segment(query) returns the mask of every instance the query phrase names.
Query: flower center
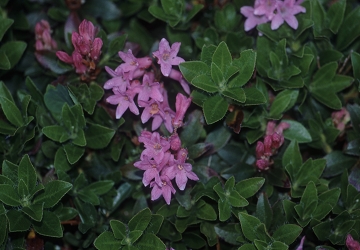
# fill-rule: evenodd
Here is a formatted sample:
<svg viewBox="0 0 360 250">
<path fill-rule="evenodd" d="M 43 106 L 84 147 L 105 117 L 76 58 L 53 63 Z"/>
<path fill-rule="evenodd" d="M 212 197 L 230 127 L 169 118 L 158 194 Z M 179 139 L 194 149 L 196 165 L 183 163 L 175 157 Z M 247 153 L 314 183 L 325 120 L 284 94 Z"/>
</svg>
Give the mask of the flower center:
<svg viewBox="0 0 360 250">
<path fill-rule="evenodd" d="M 166 182 L 162 182 L 162 185 L 165 186 L 168 184 Z"/>
<path fill-rule="evenodd" d="M 170 55 L 169 53 L 164 53 L 162 57 L 164 61 L 167 61 L 169 59 Z"/>
<path fill-rule="evenodd" d="M 177 166 L 179 170 L 183 170 L 183 166 L 179 164 L 178 166 Z"/>
<path fill-rule="evenodd" d="M 161 150 L 162 148 L 162 146 L 158 143 L 157 143 L 152 147 L 156 150 Z"/>
<path fill-rule="evenodd" d="M 155 164 L 154 164 L 150 167 L 155 168 L 158 166 Z"/>
<path fill-rule="evenodd" d="M 158 104 L 154 103 L 150 105 L 152 106 L 151 107 L 150 114 L 152 115 L 157 114 L 159 111 Z"/>
</svg>

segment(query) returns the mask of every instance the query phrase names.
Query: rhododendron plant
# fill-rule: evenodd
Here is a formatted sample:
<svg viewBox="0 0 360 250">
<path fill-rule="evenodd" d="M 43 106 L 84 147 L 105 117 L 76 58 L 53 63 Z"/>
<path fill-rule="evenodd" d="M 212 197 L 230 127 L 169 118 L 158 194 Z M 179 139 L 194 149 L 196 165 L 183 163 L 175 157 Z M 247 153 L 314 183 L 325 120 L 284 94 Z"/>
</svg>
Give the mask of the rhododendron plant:
<svg viewBox="0 0 360 250">
<path fill-rule="evenodd" d="M 353 0 L 157 0 L 150 1 L 116 0 L 0 0 L 0 249 L 119 249 L 184 250 L 188 249 L 295 250 L 360 250 L 360 30 L 359 26 L 360 2 Z"/>
</svg>

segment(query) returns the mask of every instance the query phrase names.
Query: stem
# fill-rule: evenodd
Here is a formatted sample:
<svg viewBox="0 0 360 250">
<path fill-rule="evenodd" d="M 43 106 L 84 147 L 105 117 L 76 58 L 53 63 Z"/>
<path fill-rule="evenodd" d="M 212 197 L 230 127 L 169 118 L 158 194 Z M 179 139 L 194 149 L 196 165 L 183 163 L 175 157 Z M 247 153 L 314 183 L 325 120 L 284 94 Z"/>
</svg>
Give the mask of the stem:
<svg viewBox="0 0 360 250">
<path fill-rule="evenodd" d="M 326 142 L 326 138 L 324 134 L 320 134 L 321 141 L 322 143 L 322 147 L 326 154 L 328 154 L 332 152 L 333 151 L 330 145 Z"/>
</svg>

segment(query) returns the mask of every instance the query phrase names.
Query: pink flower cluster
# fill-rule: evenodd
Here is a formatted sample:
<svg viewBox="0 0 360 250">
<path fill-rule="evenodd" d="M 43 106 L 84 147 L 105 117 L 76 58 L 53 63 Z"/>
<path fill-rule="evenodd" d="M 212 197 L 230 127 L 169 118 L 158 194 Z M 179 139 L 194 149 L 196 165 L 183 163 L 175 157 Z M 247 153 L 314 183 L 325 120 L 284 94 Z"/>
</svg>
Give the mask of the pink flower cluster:
<svg viewBox="0 0 360 250">
<path fill-rule="evenodd" d="M 192 170 L 192 166 L 190 163 L 186 163 L 188 152 L 186 149 L 181 147 L 181 141 L 177 133 L 173 133 L 169 138 L 162 137 L 156 132 L 143 131 L 139 139 L 140 142 L 144 143 L 145 149 L 142 153 L 139 161 L 134 163 L 134 166 L 142 170 L 145 170 L 142 181 L 145 187 L 149 185 L 152 189 L 151 194 L 151 200 L 155 200 L 162 196 L 163 196 L 167 204 L 170 205 L 171 194 L 175 194 L 176 191 L 171 182 L 174 178 L 179 189 L 184 190 L 186 186 L 188 179 L 197 181 L 199 179 L 196 174 Z"/>
<path fill-rule="evenodd" d="M 52 33 L 49 23 L 45 20 L 41 20 L 40 22 L 36 23 L 35 28 L 35 37 L 36 41 L 35 46 L 36 51 L 49 51 L 56 50 L 57 48 L 57 44 L 55 40 L 51 38 L 51 31 Z"/>
<path fill-rule="evenodd" d="M 75 67 L 77 73 L 82 75 L 83 80 L 87 80 L 92 78 L 95 72 L 96 68 L 96 64 L 100 58 L 102 45 L 103 45 L 101 38 L 95 38 L 97 30 L 91 22 L 87 20 L 83 20 L 79 26 L 79 32 L 72 32 L 72 42 L 74 49 L 71 56 L 65 52 L 61 51 L 56 52 L 57 57 L 62 61 Z"/>
<path fill-rule="evenodd" d="M 255 0 L 254 7 L 249 6 L 245 6 L 240 9 L 241 14 L 247 18 L 244 25 L 245 27 L 245 31 L 248 31 L 260 24 L 268 22 L 271 22 L 271 29 L 274 30 L 278 29 L 285 21 L 291 28 L 296 29 L 298 28 L 298 22 L 294 15 L 307 12 L 305 8 L 301 6 L 302 0 Z"/>
<path fill-rule="evenodd" d="M 287 122 L 282 122 L 276 126 L 276 122 L 270 121 L 267 125 L 265 138 L 264 136 L 264 142 L 258 141 L 256 147 L 256 159 L 257 157 L 256 165 L 259 171 L 268 170 L 273 163 L 271 157 L 276 154 L 278 150 L 282 145 L 284 141 L 283 131 L 291 126 Z"/>
<path fill-rule="evenodd" d="M 106 71 L 113 77 L 104 84 L 104 89 L 112 89 L 113 95 L 109 96 L 106 100 L 109 104 L 117 105 L 116 114 L 116 118 L 119 119 L 123 116 L 124 112 L 128 109 L 137 116 L 140 113 L 138 107 L 143 108 L 141 119 L 143 124 L 152 118 L 152 130 L 157 130 L 163 123 L 170 133 L 180 126 L 182 121 L 179 117 L 183 117 L 192 100 L 188 99 L 179 93 L 176 98 L 176 113 L 171 109 L 168 102 L 167 92 L 163 86 L 155 77 L 155 72 L 147 70 L 152 64 L 152 59 L 148 56 L 140 58 L 136 58 L 133 54 L 130 48 L 126 53 L 121 51 L 118 53 L 123 62 L 115 70 L 105 67 Z M 163 38 L 159 45 L 159 50 L 153 53 L 159 60 L 160 67 L 162 74 L 180 82 L 186 92 L 189 93 L 189 85 L 183 78 L 181 72 L 172 68 L 173 65 L 177 65 L 185 60 L 176 56 L 180 47 L 180 43 L 175 43 L 170 47 L 168 42 Z M 134 99 L 137 94 L 137 106 Z"/>
<path fill-rule="evenodd" d="M 354 240 L 352 236 L 349 234 L 348 233 L 346 240 L 346 245 L 349 250 L 360 250 L 360 243 L 358 241 Z"/>
</svg>

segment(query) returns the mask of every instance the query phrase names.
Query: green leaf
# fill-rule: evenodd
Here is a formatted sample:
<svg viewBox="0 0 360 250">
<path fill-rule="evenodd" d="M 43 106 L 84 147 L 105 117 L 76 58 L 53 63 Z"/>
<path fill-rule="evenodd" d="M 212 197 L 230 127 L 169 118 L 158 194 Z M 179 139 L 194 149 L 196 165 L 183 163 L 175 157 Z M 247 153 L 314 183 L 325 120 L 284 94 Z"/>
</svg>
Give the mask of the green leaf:
<svg viewBox="0 0 360 250">
<path fill-rule="evenodd" d="M 22 208 L 22 212 L 24 212 L 26 214 L 35 221 L 41 221 L 43 216 L 43 203 L 39 204 L 32 204 L 26 207 L 24 207 Z"/>
<path fill-rule="evenodd" d="M 243 180 L 241 181 L 236 184 L 235 188 L 240 195 L 245 198 L 248 198 L 256 194 L 263 185 L 265 183 L 265 179 L 262 177 L 254 177 L 249 179 Z"/>
<path fill-rule="evenodd" d="M 306 128 L 300 123 L 296 121 L 292 120 L 283 120 L 283 122 L 285 122 L 289 124 L 291 126 L 283 132 L 285 138 L 289 140 L 295 140 L 299 143 L 307 143 L 312 141 L 311 135 L 310 134 Z"/>
<path fill-rule="evenodd" d="M 265 193 L 260 193 L 260 195 L 259 195 L 256 207 L 256 216 L 261 222 L 265 224 L 266 228 L 270 228 L 271 223 L 273 219 L 273 212 L 271 208 L 271 206 L 267 197 Z"/>
<path fill-rule="evenodd" d="M 32 164 L 28 155 L 25 155 L 21 160 L 18 169 L 18 181 L 23 180 L 27 187 L 31 195 L 36 185 L 37 179 L 36 172 Z"/>
<path fill-rule="evenodd" d="M 0 96 L 0 104 L 5 116 L 9 122 L 18 127 L 21 127 L 24 123 L 22 115 L 20 111 L 16 106 L 12 98 L 8 98 L 8 90 L 5 84 L 1 81 L 0 82 L 0 91 L 1 89 Z"/>
<path fill-rule="evenodd" d="M 94 149 L 100 149 L 104 148 L 109 144 L 115 133 L 115 131 L 106 127 L 96 124 L 89 124 L 88 128 L 85 131 L 85 135 L 87 143 L 87 147 Z"/>
<path fill-rule="evenodd" d="M 66 156 L 70 164 L 74 164 L 82 157 L 85 152 L 85 148 L 74 145 L 74 144 L 69 143 L 65 145 L 63 145 L 63 148 L 66 154 Z M 88 146 L 90 147 L 89 144 Z"/>
<path fill-rule="evenodd" d="M 95 206 L 100 205 L 100 201 L 98 197 L 95 193 L 90 190 L 85 190 L 87 191 L 81 190 L 77 192 L 78 197 L 83 201 L 91 204 Z"/>
<path fill-rule="evenodd" d="M 219 95 L 214 95 L 206 100 L 203 105 L 203 110 L 204 114 L 207 124 L 211 124 L 216 122 L 220 120 L 224 117 L 226 113 L 228 108 L 228 104 L 226 100 Z"/>
<path fill-rule="evenodd" d="M 211 63 L 211 75 L 212 79 L 216 85 L 217 86 L 221 89 L 225 86 L 226 82 L 224 78 L 223 72 L 221 70 L 215 63 Z"/>
<path fill-rule="evenodd" d="M 11 65 L 9 60 L 6 55 L 4 51 L 1 51 L 0 53 L 0 57 L 2 60 L 0 62 L 0 70 L 7 70 L 11 69 Z"/>
<path fill-rule="evenodd" d="M 130 231 L 137 230 L 139 230 L 144 231 L 149 224 L 151 220 L 151 212 L 149 208 L 145 208 L 134 216 L 129 222 L 128 224 Z"/>
<path fill-rule="evenodd" d="M 108 53 L 108 54 L 110 57 L 114 55 L 120 51 L 122 51 L 125 44 L 126 38 L 127 40 L 127 35 L 125 34 L 118 37 L 117 37 L 111 41 L 109 46 Z"/>
<path fill-rule="evenodd" d="M 97 195 L 103 195 L 107 193 L 114 185 L 114 182 L 109 180 L 103 180 L 105 181 L 100 181 L 94 182 L 84 188 L 83 190 L 86 192 L 86 190 L 90 190 Z"/>
<path fill-rule="evenodd" d="M 276 230 L 272 236 L 275 240 L 280 241 L 288 245 L 292 244 L 300 234 L 302 232 L 302 228 L 297 225 L 291 224 L 285 224 L 287 225 L 283 225 L 276 229 Z"/>
<path fill-rule="evenodd" d="M 265 229 L 264 224 L 261 223 L 259 219 L 255 217 L 242 212 L 240 212 L 239 215 L 240 224 L 244 235 L 248 240 L 253 241 L 257 239 L 263 240 L 267 240 L 269 237 L 266 232 Z"/>
<path fill-rule="evenodd" d="M 2 246 L 4 242 L 7 237 L 8 233 L 7 235 L 7 219 L 5 215 L 6 214 L 1 214 L 0 217 L 0 225 L 3 225 L 0 228 L 0 246 Z"/>
<path fill-rule="evenodd" d="M 162 250 L 166 248 L 165 244 L 159 239 L 156 235 L 148 233 L 144 233 L 134 246 L 138 248 L 136 249 L 145 250 L 151 249 L 158 250 Z"/>
<path fill-rule="evenodd" d="M 43 218 L 41 222 L 33 222 L 33 226 L 35 231 L 41 235 L 46 236 L 59 238 L 63 237 L 63 233 L 60 221 L 58 217 L 52 212 L 44 210 Z"/>
<path fill-rule="evenodd" d="M 3 17 L 0 17 L 0 41 L 1 41 L 4 35 L 11 25 L 13 24 L 14 20 L 12 19 L 7 18 Z"/>
<path fill-rule="evenodd" d="M 21 232 L 29 230 L 31 224 L 31 220 L 24 214 L 21 212 L 17 210 L 9 210 L 6 214 L 9 224 L 9 231 L 12 232 Z"/>
<path fill-rule="evenodd" d="M 217 215 L 214 209 L 210 204 L 206 203 L 200 207 L 196 209 L 196 216 L 200 219 L 210 221 L 215 221 L 217 219 Z"/>
<path fill-rule="evenodd" d="M 256 58 L 256 52 L 253 50 L 245 50 L 240 53 L 240 58 L 236 59 L 234 59 L 232 65 L 238 67 L 239 69 L 239 76 L 237 77 L 233 80 L 229 82 L 228 87 L 232 88 L 233 87 L 240 87 L 246 84 L 250 79 L 253 74 L 255 68 Z"/>
<path fill-rule="evenodd" d="M 71 165 L 68 163 L 64 149 L 61 146 L 56 152 L 55 156 L 54 165 L 55 168 L 57 172 L 60 171 L 66 172 L 71 169 Z"/>
<path fill-rule="evenodd" d="M 54 141 L 59 142 L 66 142 L 69 138 L 70 140 L 70 136 L 68 132 L 64 127 L 57 125 L 52 125 L 43 128 L 42 131 L 47 137 Z"/>
<path fill-rule="evenodd" d="M 18 63 L 22 56 L 27 46 L 27 45 L 25 42 L 21 41 L 13 41 L 3 44 L 0 48 L 0 53 L 4 52 L 8 59 L 12 68 Z"/>
<path fill-rule="evenodd" d="M 73 106 L 73 102 L 66 87 L 60 84 L 55 87 L 51 85 L 47 87 L 47 91 L 44 95 L 44 101 L 46 106 L 54 117 L 59 123 L 63 120 L 61 118 L 62 108 L 63 106 L 66 102 L 69 106 Z"/>
<path fill-rule="evenodd" d="M 121 248 L 121 241 L 117 240 L 111 232 L 105 231 L 96 238 L 94 242 L 94 245 L 97 249 L 102 250 L 117 250 Z"/>
<path fill-rule="evenodd" d="M 223 95 L 231 98 L 235 100 L 236 101 L 243 103 L 246 101 L 246 97 L 245 92 L 242 88 L 229 88 L 222 91 L 222 93 Z"/>
<path fill-rule="evenodd" d="M 279 93 L 276 97 L 271 106 L 269 116 L 273 118 L 273 119 L 277 119 L 281 118 L 282 113 L 283 113 L 293 107 L 298 97 L 299 91 L 300 90 L 292 90 L 286 89 Z"/>
<path fill-rule="evenodd" d="M 325 178 L 334 176 L 339 175 L 346 169 L 348 169 L 352 167 L 356 164 L 357 160 L 356 158 L 344 155 L 343 152 L 334 150 L 325 156 L 324 158 L 326 161 L 326 167 L 324 171 L 323 175 Z"/>
<path fill-rule="evenodd" d="M 19 206 L 20 204 L 20 198 L 18 194 L 15 190 L 14 187 L 8 184 L 0 184 L 0 201 L 1 201 L 5 204 L 11 206 Z"/>
<path fill-rule="evenodd" d="M 360 134 L 360 106 L 356 103 L 352 105 L 348 104 L 347 107 L 346 107 L 350 114 L 351 121 L 353 128 L 356 132 Z"/>
<path fill-rule="evenodd" d="M 210 69 L 207 64 L 201 61 L 190 61 L 188 62 L 184 62 L 179 65 L 180 70 L 184 77 L 188 82 L 192 82 L 192 81 L 196 76 L 201 75 L 208 74 L 210 73 Z"/>
<path fill-rule="evenodd" d="M 213 93 L 218 91 L 218 87 L 209 75 L 203 74 L 201 75 L 195 76 L 191 82 L 191 84 L 198 88 L 210 93 Z"/>
<path fill-rule="evenodd" d="M 211 44 L 212 45 L 204 45 L 202 46 L 201 57 L 201 61 L 203 62 L 210 67 L 212 62 L 212 57 L 214 53 L 217 48 L 216 46 Z M 213 30 L 215 29 L 209 28 L 207 29 L 206 29 L 204 33 L 206 37 L 207 32 L 214 34 L 215 37 L 217 35 L 216 31 Z M 209 38 L 206 39 L 210 40 Z M 208 69 L 209 71 L 209 68 Z"/>
<path fill-rule="evenodd" d="M 215 23 L 215 26 L 220 30 L 225 32 L 229 32 L 236 28 L 239 23 L 240 19 L 240 16 L 238 15 L 236 10 L 233 4 L 228 4 L 220 10 L 216 10 L 214 19 Z"/>
<path fill-rule="evenodd" d="M 219 220 L 223 222 L 229 219 L 231 215 L 231 207 L 230 203 L 226 200 L 223 200 L 219 199 L 218 201 L 219 219 Z"/>
<path fill-rule="evenodd" d="M 300 219 L 305 220 L 311 217 L 313 212 L 315 211 L 318 203 L 317 192 L 316 186 L 315 186 L 314 182 L 310 181 L 307 185 L 303 194 L 300 201 L 300 204 L 295 206 L 295 209 L 298 214 L 300 218 Z"/>
<path fill-rule="evenodd" d="M 245 105 L 257 105 L 266 103 L 267 100 L 266 99 L 262 92 L 260 91 L 255 87 L 247 87 L 249 88 L 244 88 L 246 99 Z"/>
<path fill-rule="evenodd" d="M 217 47 L 212 57 L 212 62 L 216 64 L 219 68 L 220 70 L 223 74 L 227 71 L 230 66 L 232 62 L 232 59 L 231 54 L 225 42 L 221 42 Z"/>
<path fill-rule="evenodd" d="M 354 9 L 348 14 L 347 14 L 339 29 L 338 35 L 337 36 L 336 45 L 337 49 L 341 51 L 343 50 L 351 44 L 360 34 L 360 28 L 356 23 L 358 19 L 359 21 L 360 15 L 360 7 L 358 7 Z M 341 8 L 340 11 L 338 10 L 341 14 Z"/>
<path fill-rule="evenodd" d="M 72 184 L 64 181 L 58 180 L 54 180 L 45 185 L 44 191 L 35 197 L 34 202 L 35 203 L 44 203 L 44 208 L 48 208 L 52 207 L 57 204 L 64 195 L 72 188 Z"/>
<path fill-rule="evenodd" d="M 111 228 L 114 234 L 114 236 L 115 238 L 120 240 L 124 239 L 127 235 L 127 226 L 123 223 L 121 221 L 115 220 L 111 220 L 110 223 Z"/>
<path fill-rule="evenodd" d="M 302 164 L 302 157 L 299 148 L 299 146 L 296 140 L 292 140 L 291 142 L 284 153 L 282 160 L 282 164 L 284 167 L 290 164 L 296 169 L 298 170 Z"/>
</svg>

